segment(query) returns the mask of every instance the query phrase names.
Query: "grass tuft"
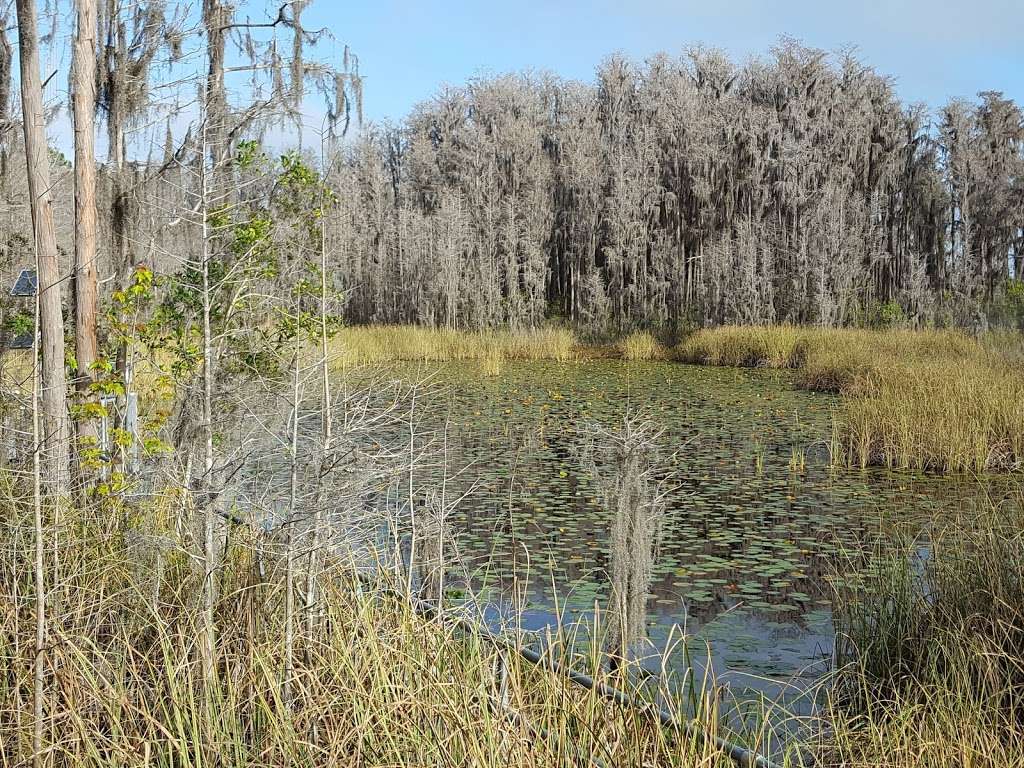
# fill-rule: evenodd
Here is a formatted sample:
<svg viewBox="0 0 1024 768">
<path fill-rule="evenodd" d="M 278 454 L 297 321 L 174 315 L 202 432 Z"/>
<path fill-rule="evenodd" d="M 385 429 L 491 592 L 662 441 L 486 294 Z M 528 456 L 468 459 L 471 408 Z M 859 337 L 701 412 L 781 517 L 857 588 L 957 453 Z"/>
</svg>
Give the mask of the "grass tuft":
<svg viewBox="0 0 1024 768">
<path fill-rule="evenodd" d="M 333 356 L 339 366 L 399 361 L 438 362 L 466 360 L 484 361 L 486 370 L 500 370 L 501 362 L 509 360 L 547 360 L 568 361 L 576 358 L 576 342 L 571 330 L 550 327 L 519 331 L 464 331 L 405 325 L 407 326 L 352 326 L 343 328 L 332 340 Z"/>
<path fill-rule="evenodd" d="M 617 344 L 617 350 L 622 359 L 633 361 L 643 361 L 662 360 L 667 358 L 668 350 L 648 331 L 638 331 L 628 335 Z"/>
</svg>

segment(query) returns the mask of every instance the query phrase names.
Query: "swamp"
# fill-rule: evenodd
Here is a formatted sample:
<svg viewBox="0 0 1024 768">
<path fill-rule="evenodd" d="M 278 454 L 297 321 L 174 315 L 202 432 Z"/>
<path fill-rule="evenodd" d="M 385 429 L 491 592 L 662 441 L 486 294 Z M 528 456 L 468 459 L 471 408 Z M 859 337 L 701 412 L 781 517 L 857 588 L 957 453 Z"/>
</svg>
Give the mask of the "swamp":
<svg viewBox="0 0 1024 768">
<path fill-rule="evenodd" d="M 777 2 L 755 13 L 652 2 L 584 9 L 573 3 L 397 5 L 247 0 L 0 0 L 0 621 L 0 768 L 297 768 L 301 767 L 658 768 L 1024 768 L 1024 113 L 1017 102 L 1019 41 L 1000 33 L 985 41 L 1006 56 L 979 76 L 977 46 L 950 44 L 947 27 L 1024 28 L 1020 8 L 993 0 L 944 11 L 951 0 L 912 0 L 914 24 L 850 3 L 795 10 Z M 823 29 L 822 49 L 797 41 L 785 27 L 833 14 L 836 27 L 898 34 L 910 51 L 943 40 L 941 55 L 904 57 L 906 71 L 972 85 L 970 99 L 889 75 Z M 584 23 L 609 54 L 582 79 L 562 55 L 581 55 Z M 717 48 L 676 37 L 719 13 L 729 17 Z M 755 57 L 733 29 L 740 16 L 772 34 Z"/>
</svg>

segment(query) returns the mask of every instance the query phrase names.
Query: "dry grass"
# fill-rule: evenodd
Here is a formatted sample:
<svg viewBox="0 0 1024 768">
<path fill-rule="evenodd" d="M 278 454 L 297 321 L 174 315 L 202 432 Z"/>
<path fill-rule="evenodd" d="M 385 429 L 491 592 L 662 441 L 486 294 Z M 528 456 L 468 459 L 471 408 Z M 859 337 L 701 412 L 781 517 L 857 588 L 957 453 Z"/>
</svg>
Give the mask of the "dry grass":
<svg viewBox="0 0 1024 768">
<path fill-rule="evenodd" d="M 949 472 L 1009 471 L 1021 469 L 1024 458 L 1024 377 L 1021 370 L 996 360 L 935 360 L 897 364 L 876 370 L 866 384 L 864 394 L 847 398 L 839 415 L 841 447 L 850 463 L 862 466 L 874 464 L 897 468 Z"/>
<path fill-rule="evenodd" d="M 705 365 L 744 367 L 761 367 L 784 368 L 795 367 L 798 362 L 797 352 L 798 344 L 809 331 L 791 326 L 725 326 L 717 328 L 699 331 L 682 342 L 673 352 L 673 357 L 682 361 Z"/>
<path fill-rule="evenodd" d="M 648 331 L 636 331 L 618 342 L 615 348 L 622 359 L 632 361 L 641 361 L 662 360 L 668 358 L 668 350 Z"/>
<path fill-rule="evenodd" d="M 1018 470 L 1024 462 L 1024 370 L 1019 353 L 1023 346 L 1019 334 L 991 335 L 978 340 L 953 331 L 885 331 L 744 327 L 728 327 L 698 332 L 677 349 L 676 358 L 704 364 L 795 369 L 796 383 L 803 388 L 845 395 L 837 415 L 835 446 L 848 463 L 857 466 L 877 465 L 948 472 L 968 472 Z"/>
<path fill-rule="evenodd" d="M 339 367 L 361 364 L 398 361 L 441 362 L 457 360 L 483 361 L 488 370 L 500 369 L 500 363 L 507 360 L 547 360 L 568 361 L 576 358 L 576 341 L 571 331 L 558 328 L 543 328 L 519 331 L 488 331 L 472 332 L 412 326 L 352 326 L 342 329 L 332 340 L 333 357 Z"/>
<path fill-rule="evenodd" d="M 43 766 L 284 766 L 475 766 L 499 768 L 590 765 L 731 766 L 706 739 L 673 734 L 653 724 L 650 716 L 611 706 L 597 695 L 530 666 L 514 654 L 503 654 L 508 671 L 504 689 L 495 678 L 499 652 L 479 639 L 416 615 L 405 601 L 355 585 L 339 567 L 324 582 L 323 617 L 316 635 L 297 637 L 292 703 L 282 701 L 284 638 L 281 577 L 273 566 L 260 578 L 254 559 L 256 551 L 274 552 L 268 541 L 259 546 L 248 532 L 236 532 L 219 574 L 217 677 L 212 685 L 203 682 L 199 658 L 201 573 L 190 564 L 190 543 L 169 531 L 145 534 L 116 521 L 154 519 L 152 511 L 88 516 L 66 509 L 61 518 L 59 580 L 50 595 Z M 30 519 L 22 501 L 8 500 L 0 524 L 0 765 L 31 765 L 33 632 Z M 575 659 L 578 666 L 601 681 L 632 687 L 626 678 L 603 672 L 596 654 Z M 707 733 L 718 733 L 716 706 L 710 702 L 698 720 Z"/>
</svg>

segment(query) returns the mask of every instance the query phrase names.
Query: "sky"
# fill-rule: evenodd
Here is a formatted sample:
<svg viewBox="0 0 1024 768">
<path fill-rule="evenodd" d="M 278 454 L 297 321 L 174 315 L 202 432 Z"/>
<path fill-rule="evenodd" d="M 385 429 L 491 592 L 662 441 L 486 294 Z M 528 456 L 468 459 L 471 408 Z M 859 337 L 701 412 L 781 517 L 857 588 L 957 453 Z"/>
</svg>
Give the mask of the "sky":
<svg viewBox="0 0 1024 768">
<path fill-rule="evenodd" d="M 628 2 L 565 0 L 504 2 L 500 0 L 448 0 L 444 2 L 315 0 L 302 18 L 307 26 L 325 27 L 358 55 L 365 84 L 364 106 L 367 120 L 402 119 L 416 103 L 430 98 L 443 84 L 458 85 L 475 76 L 527 70 L 550 71 L 563 77 L 590 81 L 600 60 L 617 51 L 640 61 L 658 51 L 676 55 L 695 42 L 726 50 L 737 62 L 766 54 L 782 34 L 797 38 L 807 45 L 829 51 L 855 46 L 866 63 L 895 78 L 899 95 L 906 101 L 939 106 L 952 96 L 972 98 L 981 90 L 997 90 L 1024 104 L 1024 0 L 702 0 L 635 0 Z"/>
</svg>

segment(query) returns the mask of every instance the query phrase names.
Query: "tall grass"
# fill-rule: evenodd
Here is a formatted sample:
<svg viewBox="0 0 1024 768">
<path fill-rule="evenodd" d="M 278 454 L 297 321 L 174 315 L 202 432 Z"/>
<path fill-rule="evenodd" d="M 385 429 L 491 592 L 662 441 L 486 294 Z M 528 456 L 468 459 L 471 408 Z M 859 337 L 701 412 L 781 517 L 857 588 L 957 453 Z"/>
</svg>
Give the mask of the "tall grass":
<svg viewBox="0 0 1024 768">
<path fill-rule="evenodd" d="M 836 444 L 846 462 L 856 466 L 873 465 L 952 472 L 1020 469 L 1024 460 L 1024 366 L 1019 355 L 1019 339 L 993 336 L 978 340 L 953 331 L 877 331 L 736 326 L 700 331 L 676 349 L 677 359 L 704 364 L 795 369 L 795 381 L 802 388 L 845 395 L 837 412 Z"/>
<path fill-rule="evenodd" d="M 79 766 L 364 766 L 546 766 L 611 765 L 713 766 L 730 764 L 707 739 L 665 731 L 646 714 L 613 706 L 597 695 L 529 665 L 513 653 L 500 656 L 505 673 L 498 676 L 499 651 L 473 634 L 455 633 L 448 625 L 419 617 L 404 600 L 358 586 L 341 567 L 323 581 L 322 616 L 316 637 L 297 637 L 290 703 L 281 696 L 284 658 L 281 580 L 271 558 L 265 571 L 257 567 L 256 553 L 269 550 L 248 532 L 235 532 L 218 575 L 216 680 L 205 681 L 199 659 L 201 573 L 171 532 L 144 536 L 118 522 L 125 517 L 90 518 L 66 509 L 61 520 L 59 580 L 52 585 L 50 639 L 48 644 L 43 765 Z M 29 529 L 15 501 L 0 518 L 0 766 L 31 763 L 31 587 L 23 561 L 32 553 L 25 536 Z M 597 650 L 574 661 L 600 682 L 632 687 L 625 676 L 609 677 Z M 709 691 L 697 720 L 707 735 L 718 733 L 717 711 Z"/>
<path fill-rule="evenodd" d="M 572 332 L 566 329 L 549 327 L 519 331 L 463 331 L 406 325 L 402 326 L 351 326 L 343 328 L 332 340 L 332 350 L 339 365 L 346 365 L 401 361 L 436 362 L 459 360 L 483 361 L 490 367 L 500 367 L 500 360 L 548 360 L 567 361 L 576 358 L 576 344 Z"/>
<path fill-rule="evenodd" d="M 1024 459 L 1024 378 L 1019 370 L 997 362 L 938 360 L 891 365 L 874 372 L 863 394 L 847 399 L 839 417 L 843 448 L 850 462 L 859 465 L 877 464 L 898 468 L 952 472 L 976 472 L 990 470 L 1019 470 Z"/>
<path fill-rule="evenodd" d="M 617 343 L 616 350 L 621 358 L 625 360 L 638 361 L 661 360 L 668 356 L 668 351 L 649 331 L 637 331 L 628 335 Z"/>
<path fill-rule="evenodd" d="M 789 368 L 798 365 L 797 344 L 808 334 L 807 330 L 784 325 L 767 327 L 757 326 L 723 326 L 718 328 L 698 331 L 683 341 L 674 351 L 675 359 L 698 364 L 721 366 Z"/>
<path fill-rule="evenodd" d="M 827 709 L 826 763 L 848 765 L 926 765 L 1019 766 L 1024 764 L 1024 497 L 1019 496 L 976 520 L 956 520 L 937 529 L 924 541 L 909 540 L 878 553 L 874 567 L 859 581 L 848 582 L 834 597 L 839 671 Z"/>
</svg>

